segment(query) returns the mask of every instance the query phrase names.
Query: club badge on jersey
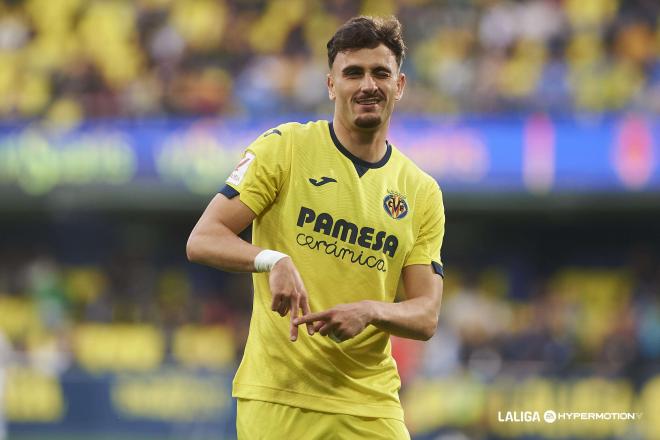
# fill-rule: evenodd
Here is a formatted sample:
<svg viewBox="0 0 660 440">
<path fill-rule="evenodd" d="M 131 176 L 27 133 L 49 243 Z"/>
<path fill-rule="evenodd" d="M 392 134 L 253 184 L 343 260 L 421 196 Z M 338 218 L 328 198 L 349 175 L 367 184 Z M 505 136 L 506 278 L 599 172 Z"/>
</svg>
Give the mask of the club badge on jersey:
<svg viewBox="0 0 660 440">
<path fill-rule="evenodd" d="M 388 191 L 387 195 L 383 201 L 383 206 L 385 211 L 388 215 L 394 219 L 399 220 L 403 218 L 408 214 L 409 210 L 406 200 L 405 196 L 395 191 Z"/>
</svg>

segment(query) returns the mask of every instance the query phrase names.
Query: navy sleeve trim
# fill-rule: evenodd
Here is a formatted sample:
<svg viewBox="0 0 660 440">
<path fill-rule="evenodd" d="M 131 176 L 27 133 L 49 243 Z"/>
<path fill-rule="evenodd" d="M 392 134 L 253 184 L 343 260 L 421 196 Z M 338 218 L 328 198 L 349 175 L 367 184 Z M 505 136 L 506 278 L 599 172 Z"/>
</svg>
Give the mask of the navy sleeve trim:
<svg viewBox="0 0 660 440">
<path fill-rule="evenodd" d="M 229 199 L 231 199 L 235 197 L 241 193 L 229 185 L 225 185 L 222 189 L 219 190 L 219 193 L 224 195 Z"/>
<path fill-rule="evenodd" d="M 434 261 L 432 261 L 431 264 L 435 273 L 439 275 L 444 278 L 444 270 L 442 265 Z"/>
</svg>

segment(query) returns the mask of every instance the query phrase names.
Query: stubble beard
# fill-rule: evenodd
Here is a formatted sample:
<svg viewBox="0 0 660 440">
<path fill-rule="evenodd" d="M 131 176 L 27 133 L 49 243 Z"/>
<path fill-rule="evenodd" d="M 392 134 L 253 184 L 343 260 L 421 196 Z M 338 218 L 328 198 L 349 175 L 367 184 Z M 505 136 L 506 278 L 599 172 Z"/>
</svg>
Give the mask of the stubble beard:
<svg viewBox="0 0 660 440">
<path fill-rule="evenodd" d="M 360 128 L 365 129 L 372 129 L 376 128 L 380 126 L 382 122 L 381 115 L 359 115 L 355 120 L 355 125 Z"/>
</svg>

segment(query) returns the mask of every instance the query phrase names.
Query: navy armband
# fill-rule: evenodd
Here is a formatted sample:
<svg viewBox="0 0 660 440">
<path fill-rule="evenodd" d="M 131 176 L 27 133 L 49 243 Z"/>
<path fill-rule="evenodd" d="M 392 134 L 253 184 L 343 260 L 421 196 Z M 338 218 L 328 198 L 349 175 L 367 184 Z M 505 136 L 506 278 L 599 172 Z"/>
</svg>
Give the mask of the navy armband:
<svg viewBox="0 0 660 440">
<path fill-rule="evenodd" d="M 219 190 L 219 193 L 224 195 L 225 196 L 229 199 L 231 199 L 235 197 L 241 193 L 229 185 L 225 185 L 222 189 Z"/>
<path fill-rule="evenodd" d="M 431 264 L 434 271 L 437 274 L 444 278 L 444 269 L 442 265 L 441 264 L 434 261 L 432 261 Z"/>
</svg>

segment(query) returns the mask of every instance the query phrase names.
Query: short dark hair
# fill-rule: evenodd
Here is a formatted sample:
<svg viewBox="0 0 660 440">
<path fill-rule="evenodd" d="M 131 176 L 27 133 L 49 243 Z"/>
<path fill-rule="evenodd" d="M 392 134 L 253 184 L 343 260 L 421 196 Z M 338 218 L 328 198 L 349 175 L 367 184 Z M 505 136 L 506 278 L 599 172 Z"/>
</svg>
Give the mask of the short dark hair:
<svg viewBox="0 0 660 440">
<path fill-rule="evenodd" d="M 339 28 L 327 44 L 328 56 L 328 63 L 331 68 L 338 53 L 346 51 L 357 50 L 365 48 L 373 49 L 382 44 L 389 48 L 395 56 L 398 67 L 400 67 L 405 56 L 405 45 L 402 36 L 401 25 L 397 18 L 393 17 L 381 18 L 382 17 L 359 16 L 350 19 Z"/>
</svg>

